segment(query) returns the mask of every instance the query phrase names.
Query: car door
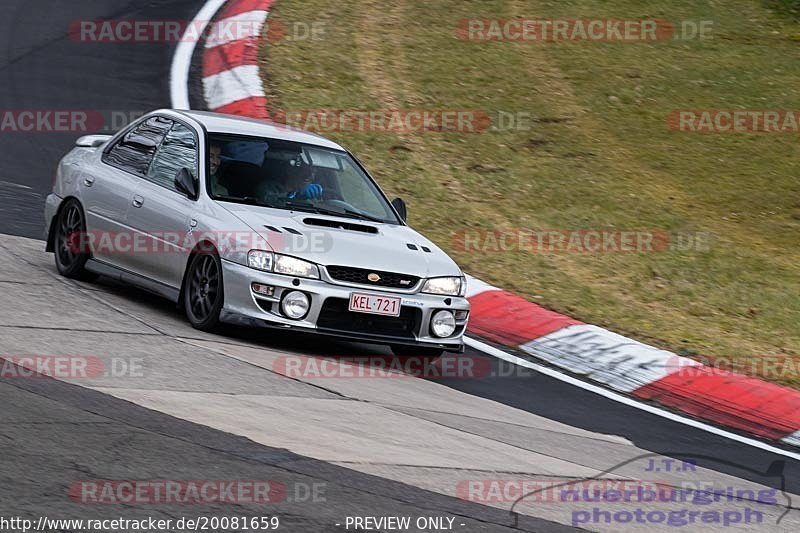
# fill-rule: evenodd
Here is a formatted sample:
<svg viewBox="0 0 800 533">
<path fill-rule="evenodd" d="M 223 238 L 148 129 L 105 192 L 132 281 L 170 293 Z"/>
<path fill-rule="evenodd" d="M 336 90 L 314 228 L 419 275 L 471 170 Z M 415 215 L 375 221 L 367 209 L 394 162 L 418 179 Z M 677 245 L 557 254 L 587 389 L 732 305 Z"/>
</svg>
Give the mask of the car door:
<svg viewBox="0 0 800 533">
<path fill-rule="evenodd" d="M 127 266 L 132 234 L 125 222 L 126 216 L 138 186 L 139 177 L 147 171 L 157 148 L 170 126 L 154 119 L 149 119 L 131 127 L 101 153 L 94 156 L 93 160 L 78 177 L 82 200 L 87 220 L 87 229 L 92 237 L 94 258 L 101 261 L 123 268 Z"/>
<path fill-rule="evenodd" d="M 179 170 L 186 167 L 196 179 L 198 172 L 199 153 L 197 132 L 188 125 L 174 120 L 171 127 L 158 148 L 148 169 L 137 190 L 136 200 L 128 211 L 126 223 L 140 235 L 145 248 L 144 253 L 136 253 L 132 259 L 136 264 L 132 266 L 136 272 L 172 289 L 179 289 L 190 249 L 183 247 L 192 228 L 191 217 L 196 205 L 196 199 L 191 199 L 176 189 L 175 178 Z"/>
</svg>

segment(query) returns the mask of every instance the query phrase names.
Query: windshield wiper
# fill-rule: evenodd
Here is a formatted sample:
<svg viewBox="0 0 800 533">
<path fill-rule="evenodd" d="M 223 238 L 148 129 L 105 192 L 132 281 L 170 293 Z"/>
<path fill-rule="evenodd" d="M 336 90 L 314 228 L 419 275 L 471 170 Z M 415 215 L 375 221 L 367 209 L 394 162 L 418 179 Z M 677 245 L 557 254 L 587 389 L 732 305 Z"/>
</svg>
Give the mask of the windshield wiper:
<svg viewBox="0 0 800 533">
<path fill-rule="evenodd" d="M 374 216 L 359 212 L 348 209 L 345 209 L 345 213 L 352 216 L 365 220 L 381 223 L 387 223 L 387 221 L 383 219 Z"/>
<path fill-rule="evenodd" d="M 306 210 L 310 212 L 318 212 L 320 208 L 318 208 L 312 204 L 307 202 L 303 202 L 285 201 L 283 207 L 292 209 L 297 210 Z"/>
<path fill-rule="evenodd" d="M 355 218 L 380 223 L 386 223 L 386 220 L 349 209 L 344 208 L 340 211 L 325 208 L 305 202 L 297 202 L 287 201 L 284 206 L 298 210 L 303 210 L 320 214 L 324 214 L 334 216 L 338 216 L 346 218 Z"/>
<path fill-rule="evenodd" d="M 273 208 L 277 208 L 277 206 L 268 202 L 252 197 L 236 197 L 221 195 L 215 195 L 213 199 L 219 200 L 250 205 Z"/>
</svg>

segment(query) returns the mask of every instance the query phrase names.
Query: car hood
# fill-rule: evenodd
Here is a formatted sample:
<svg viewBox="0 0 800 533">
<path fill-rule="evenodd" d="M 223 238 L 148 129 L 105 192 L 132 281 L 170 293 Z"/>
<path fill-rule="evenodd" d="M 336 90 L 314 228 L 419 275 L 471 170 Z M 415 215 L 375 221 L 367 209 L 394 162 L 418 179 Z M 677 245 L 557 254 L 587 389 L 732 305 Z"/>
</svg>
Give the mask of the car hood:
<svg viewBox="0 0 800 533">
<path fill-rule="evenodd" d="M 337 265 L 407 274 L 422 277 L 453 276 L 461 275 L 460 269 L 451 258 L 429 240 L 407 226 L 385 224 L 348 218 L 224 202 L 218 203 L 269 242 L 275 252 L 297 257 L 322 265 Z"/>
</svg>

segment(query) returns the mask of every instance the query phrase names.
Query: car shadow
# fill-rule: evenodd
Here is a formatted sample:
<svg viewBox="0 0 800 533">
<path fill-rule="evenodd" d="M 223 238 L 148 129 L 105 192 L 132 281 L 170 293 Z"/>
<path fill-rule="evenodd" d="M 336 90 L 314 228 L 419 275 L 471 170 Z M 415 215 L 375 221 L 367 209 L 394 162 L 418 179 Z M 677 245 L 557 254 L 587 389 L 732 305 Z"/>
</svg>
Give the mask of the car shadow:
<svg viewBox="0 0 800 533">
<path fill-rule="evenodd" d="M 308 356 L 327 357 L 368 357 L 372 356 L 384 358 L 391 355 L 390 349 L 384 345 L 350 342 L 337 338 L 275 328 L 259 328 L 230 324 L 226 324 L 212 335 L 219 337 L 220 342 L 244 342 L 272 350 L 292 352 Z M 186 318 L 184 312 L 168 299 L 112 278 L 102 276 L 90 284 L 80 284 L 86 288 L 104 291 L 138 304 L 144 307 L 150 312 L 167 316 L 177 321 L 184 322 L 188 331 L 193 331 Z"/>
</svg>

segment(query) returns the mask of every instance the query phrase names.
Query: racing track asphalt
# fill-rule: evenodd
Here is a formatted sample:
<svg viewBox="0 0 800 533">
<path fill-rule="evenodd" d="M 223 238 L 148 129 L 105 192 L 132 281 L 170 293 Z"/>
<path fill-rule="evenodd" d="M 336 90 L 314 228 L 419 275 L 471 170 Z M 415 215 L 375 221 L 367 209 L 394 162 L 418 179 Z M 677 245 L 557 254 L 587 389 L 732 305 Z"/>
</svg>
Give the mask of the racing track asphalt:
<svg viewBox="0 0 800 533">
<path fill-rule="evenodd" d="M 455 516 L 464 531 L 509 532 L 513 529 L 495 524 L 510 523 L 507 512 L 458 500 L 260 444 L 253 441 L 148 410 L 131 403 L 60 381 L 45 378 L 30 380 L 0 380 L 0 395 L 4 406 L 0 418 L 3 427 L 0 442 L 3 466 L 0 472 L 0 517 L 108 519 L 170 519 L 206 517 L 246 517 L 277 516 L 281 522 L 280 531 L 313 532 L 343 531 L 335 526 L 345 516 Z M 256 480 L 266 480 L 285 489 L 286 498 L 266 507 L 248 504 L 148 505 L 128 506 L 85 504 L 81 510 L 63 490 L 85 480 L 105 479 Z M 527 517 L 521 524 L 526 530 L 556 532 L 574 529 Z M 308 497 L 315 490 L 317 501 Z"/>
<path fill-rule="evenodd" d="M 208 464 L 214 464 L 214 479 L 281 479 L 290 484 L 333 480 L 359 489 L 340 491 L 324 505 L 303 505 L 279 511 L 285 530 L 300 531 L 334 531 L 333 514 L 370 514 L 429 516 L 434 508 L 465 511 L 467 526 L 501 532 L 507 528 L 491 526 L 509 521 L 507 512 L 467 503 L 256 444 L 242 438 L 172 418 L 90 390 L 50 379 L 24 381 L 0 379 L 0 517 L 27 516 L 69 516 L 70 503 L 60 487 L 77 479 L 99 479 L 99 471 L 115 464 L 116 479 L 164 478 L 179 465 L 180 479 L 208 479 Z M 79 42 L 68 30 L 76 21 L 112 19 L 191 20 L 200 6 L 198 0 L 5 0 L 0 3 L 0 73 L 0 110 L 17 118 L 22 111 L 87 111 L 101 114 L 107 122 L 83 132 L 0 131 L 0 233 L 42 239 L 44 198 L 52 185 L 56 164 L 81 133 L 106 133 L 125 119 L 169 104 L 169 68 L 175 44 L 167 43 L 128 44 Z M 166 507 L 124 512 L 127 518 L 240 514 L 254 516 L 264 513 L 243 507 L 193 506 L 191 511 Z M 120 516 L 120 509 L 97 506 L 83 515 L 100 518 Z M 528 524 L 538 530 L 557 531 L 572 529 L 532 518 Z"/>
<path fill-rule="evenodd" d="M 93 460 L 97 466 L 113 460 L 121 466 L 119 477 L 158 477 L 158 472 L 179 460 L 186 463 L 186 470 L 201 478 L 203 466 L 212 460 L 226 460 L 230 473 L 259 467 L 269 469 L 286 460 L 285 451 L 271 449 L 221 432 L 176 419 L 83 388 L 50 380 L 29 383 L 0 383 L 4 408 L 2 416 L 3 483 L 0 495 L 0 511 L 40 514 L 54 505 L 47 496 L 58 480 L 91 477 Z M 1 63 L 5 83 L 0 86 L 0 109 L 82 109 L 136 113 L 169 105 L 168 81 L 172 44 L 89 44 L 72 41 L 67 35 L 69 24 L 78 19 L 122 18 L 189 19 L 201 5 L 193 0 L 130 2 L 108 0 L 61 2 L 7 0 L 0 7 L 3 33 Z M 707 468 L 775 487 L 776 477 L 758 475 L 785 458 L 650 415 L 536 373 L 527 372 L 523 375 L 441 380 L 437 383 L 579 428 L 603 434 L 624 436 L 641 448 L 676 457 L 694 457 Z M 0 233 L 41 238 L 43 198 L 52 181 L 56 162 L 72 146 L 76 133 L 0 133 L 0 144 L 3 172 L 0 178 Z M 296 475 L 325 472 L 335 476 L 361 476 L 353 486 L 363 486 L 365 491 L 349 494 L 350 501 L 396 513 L 389 503 L 369 500 L 389 487 L 398 491 L 397 483 L 341 469 L 318 461 L 292 456 L 291 461 L 308 467 Z M 800 494 L 800 464 L 790 459 L 783 464 L 788 491 Z M 402 486 L 406 501 L 444 498 Z M 74 455 L 88 449 L 104 451 L 83 462 L 75 462 Z M 473 513 L 503 523 L 494 510 L 481 508 Z M 18 492 L 13 481 L 19 477 L 34 481 Z M 509 372 L 495 358 L 488 358 L 495 371 Z M 133 434 L 140 440 L 133 447 L 119 444 Z M 466 355 L 478 358 L 489 357 L 469 349 Z M 299 522 L 316 520 L 313 516 L 298 517 Z M 550 523 L 540 523 L 542 529 L 557 528 Z M 246 338 L 257 334 L 247 331 L 238 333 Z M 281 348 L 292 351 L 291 341 Z"/>
<path fill-rule="evenodd" d="M 120 478 L 164 477 L 172 465 L 181 464 L 184 479 L 207 479 L 207 465 L 213 462 L 217 479 L 293 477 L 318 480 L 324 476 L 343 481 L 349 478 L 365 490 L 344 494 L 328 505 L 332 509 L 391 514 L 429 514 L 413 502 L 428 502 L 447 498 L 407 488 L 396 489 L 397 484 L 264 447 L 243 439 L 174 419 L 92 391 L 48 379 L 27 382 L 0 380 L 2 468 L 0 472 L 0 517 L 57 515 L 70 505 L 64 497 L 48 498 L 63 481 L 96 477 L 90 474 L 111 463 L 119 464 Z M 197 0 L 71 0 L 6 0 L 0 4 L 0 69 L 4 81 L 0 86 L 0 109 L 15 116 L 24 111 L 82 110 L 101 114 L 107 121 L 102 128 L 83 132 L 91 133 L 113 127 L 112 117 L 130 117 L 169 104 L 168 74 L 174 43 L 83 43 L 68 32 L 76 21 L 108 19 L 191 20 L 198 8 Z M 0 133 L 0 233 L 41 239 L 43 200 L 52 184 L 56 164 L 80 133 L 14 132 L 6 129 Z M 332 520 L 320 518 L 331 511 L 314 505 L 293 511 L 287 522 L 296 530 L 317 531 L 333 530 Z M 476 518 L 498 523 L 507 520 L 506 513 L 473 505 Z M 223 514 L 231 509 L 196 508 L 192 514 Z M 118 510 L 92 509 L 92 516 L 117 516 Z M 145 516 L 169 516 L 177 510 L 146 511 Z M 297 463 L 290 473 L 275 463 Z M 397 495 L 387 499 L 379 495 L 390 489 Z M 235 509 L 254 517 L 254 512 Z"/>
</svg>

